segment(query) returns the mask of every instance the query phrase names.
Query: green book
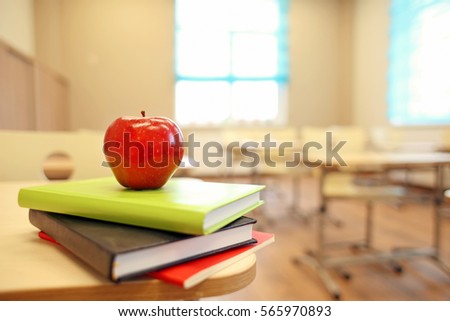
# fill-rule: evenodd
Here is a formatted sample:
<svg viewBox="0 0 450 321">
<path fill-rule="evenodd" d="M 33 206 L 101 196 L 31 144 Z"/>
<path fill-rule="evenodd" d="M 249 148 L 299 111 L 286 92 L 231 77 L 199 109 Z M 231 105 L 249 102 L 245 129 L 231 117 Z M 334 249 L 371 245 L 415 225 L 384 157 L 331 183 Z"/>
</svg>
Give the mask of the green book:
<svg viewBox="0 0 450 321">
<path fill-rule="evenodd" d="M 196 235 L 209 234 L 217 230 L 261 205 L 260 191 L 265 187 L 261 185 L 208 182 L 196 179 L 180 178 L 173 178 L 161 188 L 156 190 L 133 190 L 122 187 L 114 177 L 61 182 L 23 188 L 19 191 L 18 204 L 22 207 L 119 223 Z"/>
</svg>

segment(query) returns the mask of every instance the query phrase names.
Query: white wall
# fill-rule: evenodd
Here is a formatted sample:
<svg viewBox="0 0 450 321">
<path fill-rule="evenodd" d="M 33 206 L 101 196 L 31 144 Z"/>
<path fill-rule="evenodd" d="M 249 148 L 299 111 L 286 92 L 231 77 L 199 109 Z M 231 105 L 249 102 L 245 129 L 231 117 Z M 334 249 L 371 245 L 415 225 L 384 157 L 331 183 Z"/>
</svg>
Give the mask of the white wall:
<svg viewBox="0 0 450 321">
<path fill-rule="evenodd" d="M 334 124 L 339 121 L 340 108 L 339 101 L 339 54 L 340 42 L 339 26 L 340 0 L 293 0 L 291 4 L 291 10 L 289 20 L 290 32 L 289 36 L 290 46 L 290 68 L 289 105 L 289 120 L 291 124 L 297 127 L 305 125 L 327 125 Z"/>
<path fill-rule="evenodd" d="M 173 1 L 159 0 L 46 0 L 46 3 L 36 2 L 37 21 L 38 57 L 55 68 L 60 69 L 70 82 L 70 119 L 72 128 L 104 129 L 116 118 L 123 115 L 140 115 L 140 110 L 145 109 L 148 115 L 160 115 L 172 117 L 174 113 L 173 44 L 174 23 Z M 58 24 L 61 31 L 57 33 L 52 32 L 53 26 Z"/>
<path fill-rule="evenodd" d="M 0 38 L 25 54 L 33 57 L 35 53 L 34 20 L 34 0 L 0 0 Z"/>
<path fill-rule="evenodd" d="M 62 12 L 63 0 L 37 0 L 35 3 L 35 19 L 36 57 L 46 62 L 54 70 L 62 74 L 63 74 L 63 38 L 64 36 L 62 28 Z"/>
<path fill-rule="evenodd" d="M 356 0 L 354 8 L 353 43 L 353 71 L 352 102 L 353 112 L 352 123 L 359 125 L 368 127 L 389 125 L 387 117 L 387 77 L 388 63 L 389 19 L 389 0 Z"/>
</svg>

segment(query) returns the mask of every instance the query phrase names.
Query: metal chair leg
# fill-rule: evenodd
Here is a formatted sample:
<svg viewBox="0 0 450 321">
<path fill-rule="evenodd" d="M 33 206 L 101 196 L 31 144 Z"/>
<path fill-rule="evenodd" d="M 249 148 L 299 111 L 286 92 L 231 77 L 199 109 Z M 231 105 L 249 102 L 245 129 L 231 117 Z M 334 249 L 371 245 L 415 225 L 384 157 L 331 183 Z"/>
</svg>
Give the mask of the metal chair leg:
<svg viewBox="0 0 450 321">
<path fill-rule="evenodd" d="M 339 300 L 341 297 L 340 289 L 331 277 L 326 268 L 325 259 L 326 259 L 325 255 L 325 221 L 327 214 L 323 206 L 318 214 L 317 243 L 318 248 L 315 253 L 311 251 L 302 256 L 300 256 L 294 259 L 294 264 L 299 264 L 304 263 L 314 269 L 317 273 L 327 290 L 334 299 Z"/>
</svg>

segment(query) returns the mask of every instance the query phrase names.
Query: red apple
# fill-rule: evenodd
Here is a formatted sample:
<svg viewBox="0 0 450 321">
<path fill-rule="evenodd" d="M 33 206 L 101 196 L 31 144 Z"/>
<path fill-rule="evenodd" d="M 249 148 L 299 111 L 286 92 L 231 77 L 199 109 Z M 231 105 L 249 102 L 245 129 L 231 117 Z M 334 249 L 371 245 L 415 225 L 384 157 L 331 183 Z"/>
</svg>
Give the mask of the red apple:
<svg viewBox="0 0 450 321">
<path fill-rule="evenodd" d="M 121 117 L 115 120 L 107 129 L 105 133 L 103 147 L 106 160 L 118 182 L 125 187 L 138 190 L 145 189 L 156 189 L 162 187 L 171 177 L 175 172 L 180 164 L 183 157 L 183 137 L 181 131 L 175 122 L 168 118 L 162 117 L 146 117 L 145 112 L 141 112 L 142 117 Z"/>
</svg>

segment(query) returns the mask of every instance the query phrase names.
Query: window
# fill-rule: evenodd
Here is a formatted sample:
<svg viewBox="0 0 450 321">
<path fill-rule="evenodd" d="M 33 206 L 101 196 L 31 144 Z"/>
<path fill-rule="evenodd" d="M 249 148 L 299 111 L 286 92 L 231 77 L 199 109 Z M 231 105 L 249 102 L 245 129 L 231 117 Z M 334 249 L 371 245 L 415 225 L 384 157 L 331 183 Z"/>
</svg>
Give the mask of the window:
<svg viewBox="0 0 450 321">
<path fill-rule="evenodd" d="M 286 12 L 287 0 L 176 0 L 175 5 L 176 32 L 175 39 L 175 70 L 176 74 L 175 97 L 175 118 L 180 125 L 231 125 L 258 122 L 280 123 L 284 121 L 285 111 L 287 73 Z"/>
<path fill-rule="evenodd" d="M 435 125 L 450 124 L 450 0 L 392 0 L 391 9 L 390 49 L 389 56 L 389 72 L 388 79 L 389 83 L 388 96 L 389 112 L 388 116 L 391 122 L 396 125 Z"/>
</svg>

